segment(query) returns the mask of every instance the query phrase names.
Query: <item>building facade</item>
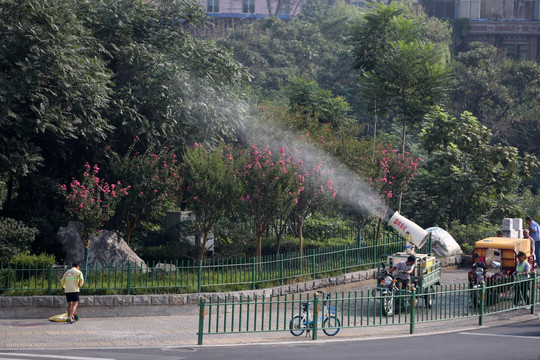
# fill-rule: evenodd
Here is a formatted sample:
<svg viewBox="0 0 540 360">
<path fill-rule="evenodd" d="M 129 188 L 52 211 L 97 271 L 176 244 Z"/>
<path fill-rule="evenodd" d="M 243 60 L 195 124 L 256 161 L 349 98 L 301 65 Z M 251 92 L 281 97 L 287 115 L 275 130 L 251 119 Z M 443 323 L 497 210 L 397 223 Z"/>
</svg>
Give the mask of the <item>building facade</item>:
<svg viewBox="0 0 540 360">
<path fill-rule="evenodd" d="M 429 15 L 441 18 L 452 19 L 469 19 L 469 30 L 466 38 L 467 42 L 477 41 L 494 44 L 500 48 L 505 49 L 510 56 L 540 62 L 540 0 L 417 0 L 425 9 Z M 228 30 L 268 16 L 277 16 L 286 20 L 298 15 L 304 4 L 304 0 L 199 0 L 202 6 L 206 8 L 211 19 L 213 25 L 201 30 L 197 30 L 197 36 L 224 36 Z M 346 0 L 348 4 L 363 7 L 371 0 Z"/>
<path fill-rule="evenodd" d="M 212 36 L 224 36 L 229 30 L 268 16 L 277 16 L 282 19 L 286 20 L 294 17 L 298 15 L 302 8 L 303 0 L 199 0 L 201 5 L 206 9 L 210 17 L 212 25 L 204 29 L 197 30 L 197 35 L 205 37 Z"/>
<path fill-rule="evenodd" d="M 422 4 L 428 14 L 435 17 L 457 19 L 462 18 L 469 19 L 469 30 L 466 38 L 467 42 L 478 41 L 493 44 L 500 48 L 505 49 L 508 55 L 517 58 L 540 62 L 540 17 L 539 0 L 419 0 L 420 4 Z"/>
</svg>

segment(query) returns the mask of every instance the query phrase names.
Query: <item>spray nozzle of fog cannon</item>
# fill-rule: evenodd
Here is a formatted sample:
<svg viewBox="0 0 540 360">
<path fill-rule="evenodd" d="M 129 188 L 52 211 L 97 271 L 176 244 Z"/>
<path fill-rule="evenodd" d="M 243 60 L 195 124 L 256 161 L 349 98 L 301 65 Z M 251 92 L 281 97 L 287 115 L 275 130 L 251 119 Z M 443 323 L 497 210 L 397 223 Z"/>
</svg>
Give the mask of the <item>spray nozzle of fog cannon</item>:
<svg viewBox="0 0 540 360">
<path fill-rule="evenodd" d="M 400 213 L 396 211 L 390 219 L 388 223 L 391 227 L 395 229 L 399 234 L 409 242 L 415 245 L 417 249 L 421 248 L 429 238 L 429 233 L 425 230 L 415 223 L 399 214 Z"/>
</svg>

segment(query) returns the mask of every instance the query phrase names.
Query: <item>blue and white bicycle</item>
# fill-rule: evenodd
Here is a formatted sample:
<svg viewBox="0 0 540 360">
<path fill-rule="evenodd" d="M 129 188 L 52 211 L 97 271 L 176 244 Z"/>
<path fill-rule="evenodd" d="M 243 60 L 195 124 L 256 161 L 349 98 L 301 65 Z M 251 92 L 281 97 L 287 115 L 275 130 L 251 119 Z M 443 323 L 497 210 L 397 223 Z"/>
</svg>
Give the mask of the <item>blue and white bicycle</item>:
<svg viewBox="0 0 540 360">
<path fill-rule="evenodd" d="M 322 329 L 327 336 L 334 336 L 340 331 L 340 321 L 336 315 L 336 307 L 330 307 L 328 303 L 330 302 L 330 296 L 329 294 L 325 296 L 324 292 L 319 291 L 317 292 L 323 294 L 323 309 L 317 321 L 318 326 L 322 325 Z M 302 313 L 294 316 L 290 321 L 289 328 L 292 335 L 299 336 L 306 332 L 306 335 L 310 333 L 314 326 L 314 321 L 310 315 L 309 303 L 307 302 L 302 303 Z"/>
</svg>

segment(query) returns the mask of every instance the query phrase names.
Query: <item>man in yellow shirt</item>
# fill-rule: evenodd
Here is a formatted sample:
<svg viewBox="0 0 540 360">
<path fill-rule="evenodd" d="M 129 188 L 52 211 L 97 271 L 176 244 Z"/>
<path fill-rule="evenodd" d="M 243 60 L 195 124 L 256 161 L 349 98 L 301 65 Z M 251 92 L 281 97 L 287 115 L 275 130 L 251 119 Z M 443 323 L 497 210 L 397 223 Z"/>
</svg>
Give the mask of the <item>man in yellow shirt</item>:
<svg viewBox="0 0 540 360">
<path fill-rule="evenodd" d="M 65 272 L 61 280 L 62 287 L 65 293 L 67 301 L 67 308 L 68 312 L 67 323 L 72 324 L 74 323 L 73 315 L 76 313 L 77 305 L 78 307 L 80 289 L 84 283 L 84 278 L 82 273 L 80 270 L 81 263 L 77 262 L 72 263 L 72 268 Z"/>
</svg>

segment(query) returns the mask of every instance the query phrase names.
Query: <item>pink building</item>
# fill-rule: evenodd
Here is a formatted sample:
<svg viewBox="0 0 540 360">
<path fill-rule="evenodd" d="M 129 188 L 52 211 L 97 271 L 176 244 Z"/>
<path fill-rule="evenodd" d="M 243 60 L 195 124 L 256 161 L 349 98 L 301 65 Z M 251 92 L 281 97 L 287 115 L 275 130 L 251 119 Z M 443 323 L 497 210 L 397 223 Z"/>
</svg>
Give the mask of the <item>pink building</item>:
<svg viewBox="0 0 540 360">
<path fill-rule="evenodd" d="M 263 17 L 271 15 L 289 18 L 298 14 L 302 5 L 302 0 L 200 0 L 201 5 L 205 8 L 211 16 L 236 17 Z"/>
</svg>

